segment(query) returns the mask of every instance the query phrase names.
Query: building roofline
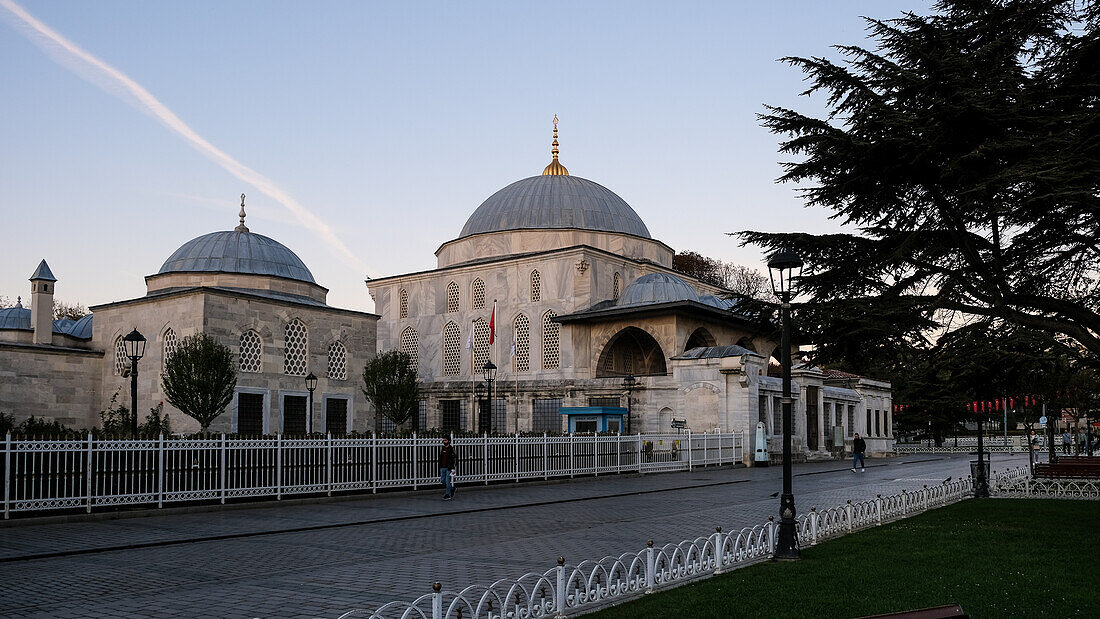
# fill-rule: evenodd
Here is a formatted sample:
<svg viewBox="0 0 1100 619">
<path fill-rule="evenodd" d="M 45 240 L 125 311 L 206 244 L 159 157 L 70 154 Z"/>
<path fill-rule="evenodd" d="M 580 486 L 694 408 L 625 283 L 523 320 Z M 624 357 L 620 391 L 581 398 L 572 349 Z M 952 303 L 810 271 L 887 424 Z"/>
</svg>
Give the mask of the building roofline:
<svg viewBox="0 0 1100 619">
<path fill-rule="evenodd" d="M 560 228 L 519 228 L 481 232 L 459 237 L 445 242 L 440 245 L 434 253 L 437 257 L 444 247 L 453 243 L 470 239 L 480 236 L 487 235 L 505 233 L 529 231 L 558 231 L 569 230 L 614 235 L 620 235 L 655 243 L 675 254 L 675 250 L 663 242 L 651 237 L 645 237 L 626 232 L 616 231 L 594 230 L 585 228 L 569 227 L 564 227 Z"/>
<path fill-rule="evenodd" d="M 302 307 L 325 312 L 380 318 L 378 314 L 334 307 L 324 304 L 313 304 L 286 299 L 282 299 L 238 289 L 231 289 L 220 287 L 197 286 L 173 289 L 163 293 L 93 306 L 88 309 L 93 312 L 97 310 L 146 303 L 168 298 L 198 294 L 209 294 L 217 296 L 236 298 L 241 297 L 260 300 L 275 304 L 296 307 Z"/>
<path fill-rule="evenodd" d="M 188 274 L 199 274 L 208 275 L 213 274 L 273 278 L 278 280 L 313 286 L 327 293 L 331 291 L 327 288 L 315 282 L 272 274 L 252 273 L 244 273 L 232 271 L 214 270 L 208 271 L 196 270 L 194 271 L 172 271 L 147 275 L 144 278 L 147 284 L 151 279 L 173 275 Z"/>
<path fill-rule="evenodd" d="M 751 326 L 747 319 L 732 312 L 694 301 L 686 300 L 674 301 L 641 305 L 619 306 L 613 306 L 596 310 L 587 310 L 556 316 L 553 320 L 560 323 L 604 321 L 625 316 L 633 316 L 642 314 L 665 313 L 670 312 L 703 314 L 714 317 Z"/>
</svg>

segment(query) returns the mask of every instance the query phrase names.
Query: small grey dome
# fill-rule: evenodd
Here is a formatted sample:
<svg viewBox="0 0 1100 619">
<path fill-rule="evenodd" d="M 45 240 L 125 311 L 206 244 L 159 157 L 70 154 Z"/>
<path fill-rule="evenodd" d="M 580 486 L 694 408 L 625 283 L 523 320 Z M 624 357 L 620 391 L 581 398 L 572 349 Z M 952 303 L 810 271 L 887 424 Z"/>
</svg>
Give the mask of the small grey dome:
<svg viewBox="0 0 1100 619">
<path fill-rule="evenodd" d="M 522 229 L 564 229 L 571 228 L 622 233 L 651 239 L 648 228 L 634 210 L 620 197 L 600 184 L 577 176 L 559 175 L 541 175 L 527 178 L 513 183 L 496 192 L 482 203 L 468 219 L 460 234 L 460 238 L 482 233 Z"/>
<path fill-rule="evenodd" d="M 679 277 L 666 273 L 651 273 L 638 278 L 625 288 L 616 304 L 620 306 L 662 303 L 681 301 L 688 301 L 701 302 L 699 294 L 692 287 Z"/>
<path fill-rule="evenodd" d="M 175 251 L 165 262 L 159 271 L 160 274 L 175 272 L 221 272 L 277 276 L 312 283 L 316 283 L 310 271 L 295 253 L 280 243 L 268 237 L 246 231 L 236 230 L 215 232 L 192 239 Z"/>
<path fill-rule="evenodd" d="M 0 309 L 0 329 L 12 329 L 31 330 L 31 310 L 23 307 L 9 307 Z"/>
<path fill-rule="evenodd" d="M 91 339 L 92 333 L 93 315 L 89 313 L 78 320 L 60 319 L 52 321 L 52 332 L 67 335 L 80 339 Z M 0 308 L 0 330 L 4 329 L 25 330 L 29 331 L 33 329 L 31 322 L 32 310 L 22 307 Z"/>
<path fill-rule="evenodd" d="M 736 301 L 729 299 L 724 299 L 716 297 L 717 296 L 707 294 L 707 295 L 700 295 L 700 301 L 705 304 L 724 310 L 732 310 L 736 305 Z"/>
</svg>

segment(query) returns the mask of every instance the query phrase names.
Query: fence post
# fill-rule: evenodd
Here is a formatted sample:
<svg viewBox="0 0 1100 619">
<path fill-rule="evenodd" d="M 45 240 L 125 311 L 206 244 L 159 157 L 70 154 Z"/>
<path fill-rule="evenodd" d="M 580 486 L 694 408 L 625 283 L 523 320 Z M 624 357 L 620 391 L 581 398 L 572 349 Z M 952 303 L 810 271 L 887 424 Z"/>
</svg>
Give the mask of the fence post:
<svg viewBox="0 0 1100 619">
<path fill-rule="evenodd" d="M 876 524 L 881 526 L 882 522 L 882 501 L 881 494 L 877 494 L 875 502 L 876 520 Z"/>
<path fill-rule="evenodd" d="M 543 438 L 544 466 L 543 465 L 544 475 L 544 480 L 548 480 L 549 476 L 549 444 L 548 433 L 544 432 Z"/>
<path fill-rule="evenodd" d="M 518 430 L 515 435 L 515 479 L 518 483 L 520 479 L 520 438 Z"/>
<path fill-rule="evenodd" d="M 574 477 L 574 471 L 575 467 L 574 462 L 574 447 L 575 437 L 572 431 L 569 435 L 570 457 L 569 464 L 570 478 Z"/>
<path fill-rule="evenodd" d="M 489 444 L 487 432 L 483 432 L 483 456 L 484 466 L 483 470 L 484 484 L 488 486 L 489 480 Z M 491 408 L 491 401 L 490 403 L 490 410 Z"/>
<path fill-rule="evenodd" d="M 693 434 L 689 429 L 687 436 L 687 445 L 688 467 L 689 472 L 693 470 Z"/>
<path fill-rule="evenodd" d="M 433 591 L 432 610 L 432 615 L 433 619 L 442 619 L 442 596 L 441 591 L 442 587 L 440 582 L 435 582 L 432 586 Z"/>
<path fill-rule="evenodd" d="M 565 596 L 565 561 L 564 557 L 559 556 L 558 560 L 557 577 L 557 600 L 556 609 L 557 611 L 556 618 L 565 618 L 565 607 L 566 603 Z"/>
<path fill-rule="evenodd" d="M 87 499 L 86 512 L 91 514 L 92 506 L 93 472 L 92 473 L 93 457 L 92 453 L 93 445 L 93 439 L 90 431 L 87 438 L 86 461 L 86 491 Z"/>
<path fill-rule="evenodd" d="M 721 537 L 722 526 L 716 526 L 714 535 L 713 543 L 715 567 L 714 575 L 725 573 L 722 568 L 723 560 Z"/>
<path fill-rule="evenodd" d="M 161 432 L 158 439 L 158 464 L 157 468 L 158 472 L 158 508 L 163 508 L 165 473 L 165 467 L 164 434 Z"/>
<path fill-rule="evenodd" d="M 647 564 L 645 579 L 646 587 L 644 593 L 647 594 L 653 593 L 655 580 L 654 576 L 655 566 L 655 558 L 654 543 L 652 539 L 647 542 L 647 547 L 646 551 L 647 555 Z"/>
<path fill-rule="evenodd" d="M 923 488 L 923 508 L 926 512 L 929 508 L 929 493 L 928 486 L 925 484 Z"/>
<path fill-rule="evenodd" d="M 617 432 L 616 437 L 616 447 L 617 457 L 616 472 L 617 474 L 621 473 L 622 465 L 622 437 L 621 433 Z"/>
<path fill-rule="evenodd" d="M 774 516 L 769 516 L 767 527 L 769 532 L 768 536 L 769 544 L 769 554 L 774 554 L 777 545 L 776 534 L 776 527 L 774 519 Z"/>
<path fill-rule="evenodd" d="M 5 450 L 5 466 L 4 495 L 4 519 L 10 519 L 10 497 L 11 459 L 11 434 L 10 431 L 6 433 Z"/>
<path fill-rule="evenodd" d="M 226 444 L 226 438 L 224 433 L 222 432 L 220 442 L 220 502 L 224 505 L 226 496 L 227 455 Z"/>
<path fill-rule="evenodd" d="M 372 431 L 371 446 L 371 471 L 372 493 L 376 493 L 378 488 L 377 469 L 377 434 Z"/>
<path fill-rule="evenodd" d="M 328 496 L 332 496 L 333 481 L 333 451 L 332 436 L 331 432 L 327 432 L 327 487 L 328 485 L 327 494 Z"/>
<path fill-rule="evenodd" d="M 642 473 L 643 469 L 643 442 L 641 433 L 640 432 L 636 435 L 635 446 L 635 457 L 637 465 L 638 473 Z"/>
<path fill-rule="evenodd" d="M 275 470 L 276 492 L 276 496 L 277 500 L 281 500 L 282 488 L 282 435 L 277 433 L 276 438 Z"/>
<path fill-rule="evenodd" d="M 810 512 L 811 545 L 811 546 L 816 545 L 818 538 L 818 516 L 816 512 L 816 506 L 812 506 Z"/>
<path fill-rule="evenodd" d="M 415 431 L 412 436 L 412 460 L 413 464 L 412 471 L 412 481 L 414 490 L 418 490 L 418 452 L 417 435 Z"/>
<path fill-rule="evenodd" d="M 850 499 L 846 501 L 845 509 L 847 524 L 847 530 L 850 534 L 853 530 L 853 516 L 851 500 Z"/>
</svg>

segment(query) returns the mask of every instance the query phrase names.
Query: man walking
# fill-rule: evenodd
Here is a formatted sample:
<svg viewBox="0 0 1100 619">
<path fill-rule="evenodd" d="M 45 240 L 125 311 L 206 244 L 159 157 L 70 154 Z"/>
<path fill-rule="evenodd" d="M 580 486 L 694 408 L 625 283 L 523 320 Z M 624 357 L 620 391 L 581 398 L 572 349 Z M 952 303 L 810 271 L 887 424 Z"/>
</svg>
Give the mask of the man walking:
<svg viewBox="0 0 1100 619">
<path fill-rule="evenodd" d="M 1070 447 L 1071 447 L 1072 437 L 1068 427 L 1067 427 L 1062 435 L 1062 453 L 1065 455 L 1069 455 L 1071 450 Z"/>
<path fill-rule="evenodd" d="M 453 478 L 456 460 L 455 452 L 451 445 L 451 439 L 448 437 L 444 437 L 439 456 L 440 478 L 445 490 L 444 500 L 452 500 L 454 493 Z"/>
<path fill-rule="evenodd" d="M 855 432 L 853 443 L 853 457 L 852 472 L 856 472 L 856 465 L 859 464 L 860 470 L 861 472 L 865 472 L 865 456 L 866 444 L 859 434 Z"/>
</svg>

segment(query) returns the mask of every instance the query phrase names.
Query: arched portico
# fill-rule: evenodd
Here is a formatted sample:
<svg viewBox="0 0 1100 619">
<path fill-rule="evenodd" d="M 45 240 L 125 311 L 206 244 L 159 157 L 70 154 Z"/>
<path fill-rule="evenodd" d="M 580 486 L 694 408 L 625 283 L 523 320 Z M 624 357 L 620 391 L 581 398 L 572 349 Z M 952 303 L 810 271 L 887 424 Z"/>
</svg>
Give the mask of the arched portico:
<svg viewBox="0 0 1100 619">
<path fill-rule="evenodd" d="M 604 347 L 600 354 L 596 372 L 596 378 L 609 378 L 631 374 L 636 376 L 659 375 L 667 374 L 665 355 L 658 342 L 648 333 L 636 327 L 627 327 L 614 335 Z"/>
<path fill-rule="evenodd" d="M 699 347 L 711 347 L 717 345 L 716 340 L 712 334 L 704 327 L 699 327 L 693 331 L 687 340 L 684 348 L 684 352 Z"/>
</svg>

